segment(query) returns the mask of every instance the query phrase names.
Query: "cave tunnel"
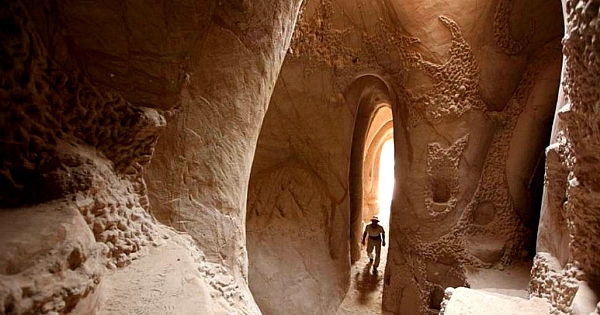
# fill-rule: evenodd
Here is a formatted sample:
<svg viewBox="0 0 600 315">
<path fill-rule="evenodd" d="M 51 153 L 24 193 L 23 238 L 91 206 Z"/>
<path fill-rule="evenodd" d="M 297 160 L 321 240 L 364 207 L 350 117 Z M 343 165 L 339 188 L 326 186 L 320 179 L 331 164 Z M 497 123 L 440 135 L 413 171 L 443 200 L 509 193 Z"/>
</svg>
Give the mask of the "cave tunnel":
<svg viewBox="0 0 600 315">
<path fill-rule="evenodd" d="M 381 104 L 384 106 L 376 107 L 371 115 L 367 130 L 361 129 L 360 125 L 355 126 L 355 135 L 365 137 L 364 147 L 362 153 L 362 160 L 351 166 L 358 166 L 358 163 L 362 163 L 362 175 L 350 178 L 350 181 L 361 181 L 355 185 L 362 187 L 362 204 L 359 208 L 350 210 L 357 212 L 350 214 L 352 218 L 360 218 L 359 230 L 350 232 L 355 237 L 362 238 L 366 225 L 371 223 L 371 219 L 376 216 L 379 221 L 378 225 L 382 226 L 385 232 L 385 237 L 388 241 L 390 236 L 389 227 L 392 197 L 395 182 L 393 128 L 392 112 L 389 104 Z M 383 275 L 372 269 L 374 263 L 368 259 L 365 250 L 368 248 L 364 245 L 360 248 L 359 259 L 352 259 L 352 263 L 350 285 L 344 299 L 341 303 L 336 314 L 354 314 L 371 311 L 380 308 L 383 285 Z M 377 269 L 385 269 L 388 250 L 388 246 L 382 246 L 380 255 L 381 263 Z M 356 175 L 361 170 L 349 172 Z M 354 233 L 361 231 L 358 235 Z"/>
<path fill-rule="evenodd" d="M 598 113 L 600 65 L 599 0 L 396 0 L 250 1 L 206 0 L 124 1 L 8 0 L 0 4 L 0 314 L 118 315 L 143 314 L 348 315 L 352 314 L 453 315 L 485 309 L 486 314 L 599 314 L 600 289 L 599 222 L 600 214 Z M 387 255 L 380 275 L 369 274 L 360 240 L 364 226 L 374 214 L 386 218 Z M 391 203 L 383 205 L 379 192 L 393 186 Z M 388 154 L 393 154 L 393 168 L 379 169 Z M 388 174 L 395 184 L 379 182 Z"/>
</svg>

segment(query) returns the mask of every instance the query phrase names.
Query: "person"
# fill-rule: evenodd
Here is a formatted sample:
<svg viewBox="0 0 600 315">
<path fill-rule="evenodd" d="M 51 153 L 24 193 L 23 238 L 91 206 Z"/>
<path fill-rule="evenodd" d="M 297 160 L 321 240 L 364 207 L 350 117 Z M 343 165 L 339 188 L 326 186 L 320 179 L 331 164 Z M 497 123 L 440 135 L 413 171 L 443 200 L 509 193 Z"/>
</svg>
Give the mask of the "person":
<svg viewBox="0 0 600 315">
<path fill-rule="evenodd" d="M 362 239 L 362 244 L 365 245 L 366 236 L 368 236 L 367 248 L 366 249 L 369 259 L 370 263 L 373 263 L 373 273 L 377 273 L 377 268 L 380 262 L 381 246 L 385 246 L 385 232 L 382 226 L 378 224 L 379 222 L 378 217 L 374 216 L 371 220 L 371 224 L 368 224 L 365 228 Z M 375 249 L 375 259 L 373 259 L 373 249 Z"/>
</svg>

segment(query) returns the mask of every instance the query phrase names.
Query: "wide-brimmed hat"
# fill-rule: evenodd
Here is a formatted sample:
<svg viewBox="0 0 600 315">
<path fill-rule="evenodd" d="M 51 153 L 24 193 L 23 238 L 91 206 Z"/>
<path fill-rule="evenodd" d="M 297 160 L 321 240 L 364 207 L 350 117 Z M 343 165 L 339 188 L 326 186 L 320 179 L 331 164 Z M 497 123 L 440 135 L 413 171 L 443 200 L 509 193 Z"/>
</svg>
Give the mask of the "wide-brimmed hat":
<svg viewBox="0 0 600 315">
<path fill-rule="evenodd" d="M 375 221 L 379 222 L 379 220 L 377 216 L 373 216 L 371 219 L 371 221 Z"/>
</svg>

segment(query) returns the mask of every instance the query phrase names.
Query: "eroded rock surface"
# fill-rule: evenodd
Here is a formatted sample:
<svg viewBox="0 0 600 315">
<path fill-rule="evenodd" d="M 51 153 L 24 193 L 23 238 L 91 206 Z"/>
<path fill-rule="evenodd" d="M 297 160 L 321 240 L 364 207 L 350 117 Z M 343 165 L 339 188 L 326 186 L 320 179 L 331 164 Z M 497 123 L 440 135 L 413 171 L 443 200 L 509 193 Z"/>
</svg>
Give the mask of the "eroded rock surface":
<svg viewBox="0 0 600 315">
<path fill-rule="evenodd" d="M 39 206 L 8 210 L 0 213 L 2 262 L 0 266 L 0 311 L 4 314 L 43 314 L 51 312 L 69 313 L 75 309 L 82 300 L 96 298 L 100 291 L 98 287 L 104 272 L 100 257 L 106 256 L 106 246 L 95 241 L 93 234 L 74 205 L 66 202 L 52 202 Z"/>
<path fill-rule="evenodd" d="M 596 57 L 600 52 L 600 45 L 597 41 L 600 19 L 600 1 L 563 1 L 565 8 L 566 33 L 563 41 L 565 58 L 562 79 L 562 84 L 551 142 L 546 151 L 546 184 L 537 245 L 538 253 L 535 258 L 530 289 L 531 295 L 545 297 L 552 303 L 552 314 L 592 313 L 599 301 L 600 285 L 599 271 L 600 259 L 597 249 L 600 233 L 598 229 L 599 208 L 598 151 L 600 147 L 598 103 L 600 99 L 598 80 L 600 73 L 600 60 Z"/>
</svg>

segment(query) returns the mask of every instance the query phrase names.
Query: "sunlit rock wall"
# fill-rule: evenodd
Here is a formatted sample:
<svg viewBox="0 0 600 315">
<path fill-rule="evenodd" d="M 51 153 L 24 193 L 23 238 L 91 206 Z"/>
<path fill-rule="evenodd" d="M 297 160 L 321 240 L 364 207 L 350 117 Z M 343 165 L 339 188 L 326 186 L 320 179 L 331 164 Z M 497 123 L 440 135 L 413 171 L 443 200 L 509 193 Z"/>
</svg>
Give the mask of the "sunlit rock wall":
<svg viewBox="0 0 600 315">
<path fill-rule="evenodd" d="M 430 308 L 438 310 L 444 287 L 467 285 L 464 266 L 500 268 L 527 257 L 532 251 L 538 217 L 538 206 L 544 150 L 548 143 L 560 77 L 562 22 L 560 2 L 534 1 L 376 1 L 367 5 L 357 1 L 346 1 L 342 4 L 329 1 L 310 2 L 303 8 L 282 73 L 288 73 L 275 90 L 290 99 L 273 103 L 286 110 L 268 114 L 274 120 L 284 121 L 284 117 L 310 116 L 313 120 L 327 120 L 332 110 L 337 112 L 337 121 L 352 120 L 348 115 L 359 108 L 352 95 L 370 94 L 368 85 L 352 84 L 365 75 L 374 75 L 390 88 L 387 93 L 393 110 L 396 153 L 396 188 L 391 218 L 390 246 L 385 278 L 383 310 L 397 314 L 427 314 Z M 308 127 L 311 133 L 301 145 L 285 144 L 287 129 L 300 128 L 291 120 L 274 127 L 267 120 L 261 133 L 279 141 L 277 145 L 265 140 L 265 150 L 273 152 L 260 169 L 279 170 L 282 179 L 291 176 L 290 159 L 303 165 L 318 165 L 323 157 L 305 153 L 316 148 L 326 156 L 335 150 L 347 158 L 337 160 L 339 170 L 352 152 L 343 148 L 353 134 L 342 131 L 335 125 Z M 271 202 L 257 203 L 256 212 L 274 213 L 292 211 L 294 207 Z M 321 133 L 335 133 L 340 149 L 333 149 L 314 140 Z M 273 195 L 263 200 L 276 200 L 277 181 L 263 180 Z M 351 182 L 325 182 L 326 188 L 351 187 Z M 257 273 L 268 274 L 266 266 L 254 266 Z M 277 296 L 277 291 L 264 288 L 264 296 Z M 385 100 L 373 97 L 364 102 L 378 103 Z M 351 209 L 345 208 L 342 216 L 352 217 Z M 275 281 L 293 281 L 286 278 L 272 278 L 271 283 Z M 302 234 L 295 237 L 301 243 Z"/>
<path fill-rule="evenodd" d="M 600 197 L 600 132 L 598 128 L 600 104 L 600 58 L 600 44 L 597 39 L 600 32 L 600 1 L 563 1 L 565 11 L 564 64 L 561 87 L 551 142 L 547 149 L 545 189 L 537 243 L 537 254 L 534 260 L 530 290 L 531 295 L 547 298 L 553 306 L 553 314 L 590 314 L 598 311 L 597 305 L 600 292 L 600 258 L 598 254 L 600 209 L 599 205 Z"/>
</svg>

